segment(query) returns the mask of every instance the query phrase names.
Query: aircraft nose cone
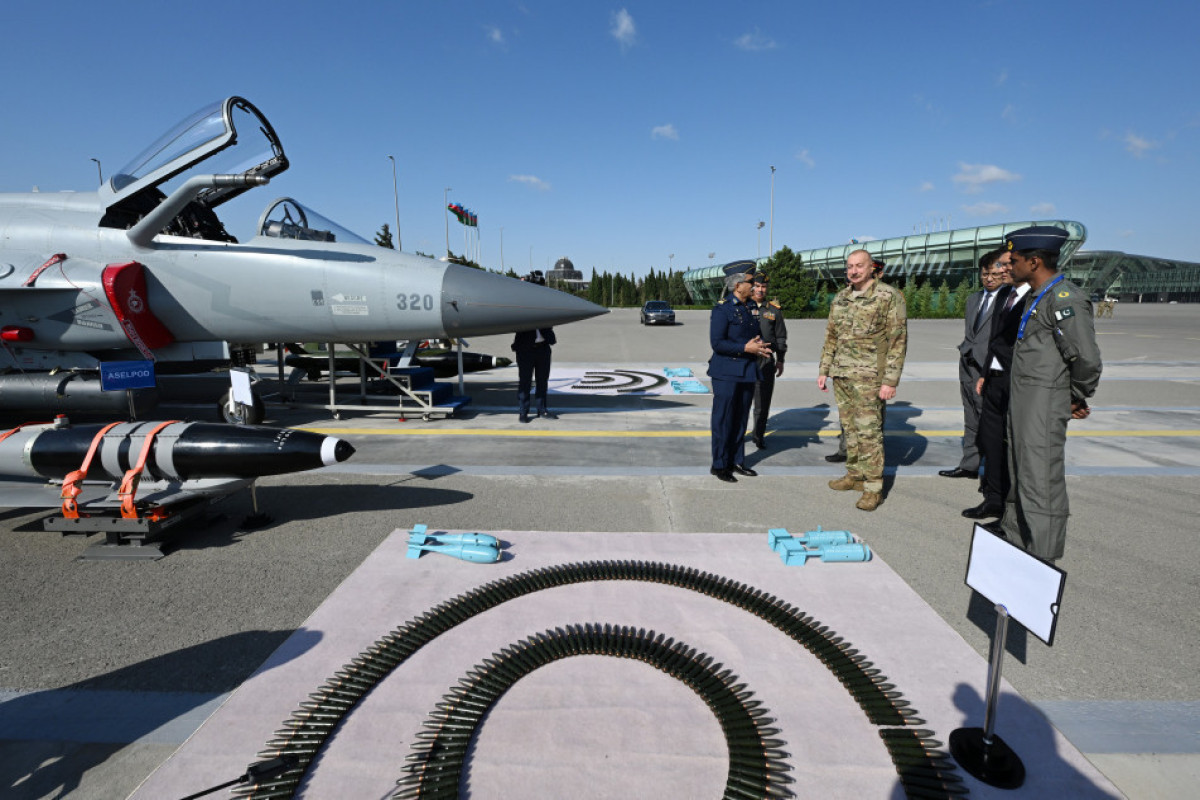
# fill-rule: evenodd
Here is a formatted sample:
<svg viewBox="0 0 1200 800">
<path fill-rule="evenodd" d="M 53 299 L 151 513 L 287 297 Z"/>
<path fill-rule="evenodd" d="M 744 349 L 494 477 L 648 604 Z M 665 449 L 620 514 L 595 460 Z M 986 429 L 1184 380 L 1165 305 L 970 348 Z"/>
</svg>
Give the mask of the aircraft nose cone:
<svg viewBox="0 0 1200 800">
<path fill-rule="evenodd" d="M 326 437 L 322 443 L 321 449 L 322 463 L 327 466 L 345 461 L 353 455 L 356 451 L 354 447 L 348 442 L 342 439 L 331 437 Z"/>
<path fill-rule="evenodd" d="M 443 327 L 447 333 L 455 336 L 486 335 L 564 324 L 608 313 L 607 309 L 564 292 L 456 264 L 447 264 L 442 289 Z"/>
</svg>

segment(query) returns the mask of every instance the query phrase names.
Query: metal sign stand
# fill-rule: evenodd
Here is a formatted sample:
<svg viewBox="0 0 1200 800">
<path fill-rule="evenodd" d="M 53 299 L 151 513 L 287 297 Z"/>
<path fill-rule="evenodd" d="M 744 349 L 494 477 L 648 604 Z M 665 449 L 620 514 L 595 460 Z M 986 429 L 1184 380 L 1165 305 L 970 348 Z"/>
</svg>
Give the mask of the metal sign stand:
<svg viewBox="0 0 1200 800">
<path fill-rule="evenodd" d="M 950 753 L 968 773 L 987 784 L 1005 789 L 1015 789 L 1024 784 L 1026 770 L 1019 756 L 994 732 L 1002 665 L 1010 616 L 1048 644 L 1052 646 L 1066 575 L 1062 570 L 1036 557 L 976 524 L 972 539 L 966 578 L 966 584 L 996 605 L 997 621 L 991 642 L 984 723 L 984 728 L 960 728 L 949 734 Z"/>
<path fill-rule="evenodd" d="M 1024 783 L 1025 769 L 1020 757 L 994 732 L 1002 662 L 1007 634 L 1009 615 L 1004 605 L 996 604 L 997 621 L 992 640 L 988 674 L 987 697 L 984 728 L 962 728 L 954 730 L 949 737 L 950 750 L 957 762 L 971 775 L 990 785 L 1006 789 L 1016 789 Z"/>
</svg>

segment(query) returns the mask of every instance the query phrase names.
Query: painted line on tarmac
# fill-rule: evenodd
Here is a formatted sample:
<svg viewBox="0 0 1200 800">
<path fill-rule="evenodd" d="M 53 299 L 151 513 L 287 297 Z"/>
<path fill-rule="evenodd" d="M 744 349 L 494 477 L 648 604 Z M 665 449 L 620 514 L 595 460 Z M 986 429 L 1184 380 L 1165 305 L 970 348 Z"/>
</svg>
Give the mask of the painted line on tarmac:
<svg viewBox="0 0 1200 800">
<path fill-rule="evenodd" d="M 673 467 L 659 466 L 636 467 L 632 466 L 552 465 L 548 466 L 413 464 L 357 463 L 346 462 L 321 468 L 320 472 L 389 477 L 409 475 L 425 479 L 453 476 L 474 477 L 603 477 L 618 478 L 697 477 L 710 478 L 708 466 Z M 1078 466 L 1068 465 L 1064 474 L 1075 477 L 1174 477 L 1191 478 L 1200 477 L 1200 466 L 1168 467 Z M 758 462 L 748 462 L 760 475 L 766 477 L 812 477 L 826 479 L 844 470 L 837 465 L 780 467 Z M 884 476 L 921 477 L 937 477 L 944 465 L 885 467 Z"/>
<path fill-rule="evenodd" d="M 1035 704 L 1078 749 L 1085 753 L 1142 753 L 1187 754 L 1200 753 L 1200 701 L 1040 701 Z"/>
<path fill-rule="evenodd" d="M 23 741 L 37 740 L 88 743 L 133 743 L 182 744 L 222 704 L 229 694 L 181 692 L 146 692 L 111 690 L 60 689 L 37 691 L 0 690 L 0 739 Z"/>
<path fill-rule="evenodd" d="M 712 432 L 705 430 L 684 431 L 674 430 L 637 430 L 623 431 L 601 430 L 530 430 L 446 428 L 385 428 L 305 427 L 297 429 L 318 434 L 342 437 L 353 436 L 445 436 L 543 438 L 671 438 L 686 439 L 709 438 Z M 1135 430 L 1068 431 L 1067 436 L 1073 438 L 1200 438 L 1200 429 L 1148 429 Z M 885 429 L 885 437 L 892 438 L 960 438 L 964 435 L 963 429 L 933 430 L 903 430 Z M 796 438 L 832 438 L 839 435 L 836 429 L 794 429 L 772 431 L 767 437 Z"/>
</svg>

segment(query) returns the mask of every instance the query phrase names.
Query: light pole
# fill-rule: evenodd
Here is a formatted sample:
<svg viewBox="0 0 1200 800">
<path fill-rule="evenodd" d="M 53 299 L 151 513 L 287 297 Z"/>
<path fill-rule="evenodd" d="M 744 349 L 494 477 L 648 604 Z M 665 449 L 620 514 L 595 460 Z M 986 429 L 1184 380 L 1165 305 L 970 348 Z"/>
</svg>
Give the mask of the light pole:
<svg viewBox="0 0 1200 800">
<path fill-rule="evenodd" d="M 761 229 L 765 226 L 765 222 L 760 220 L 757 224 L 756 228 L 758 233 L 758 258 L 761 259 Z"/>
<path fill-rule="evenodd" d="M 500 252 L 502 264 L 501 273 L 507 272 L 506 271 L 504 263 L 503 248 L 503 232 L 504 228 L 500 226 L 499 230 L 500 234 Z"/>
<path fill-rule="evenodd" d="M 770 166 L 771 174 L 770 209 L 770 218 L 769 245 L 770 255 L 774 254 L 773 241 L 773 229 L 774 207 L 774 193 L 775 173 L 776 169 L 775 166 Z"/>
<path fill-rule="evenodd" d="M 444 198 L 443 207 L 445 220 L 446 236 L 446 250 L 447 258 L 448 260 L 450 255 L 449 244 L 448 208 L 448 194 L 452 189 L 448 187 L 444 191 Z"/>
<path fill-rule="evenodd" d="M 673 259 L 675 255 L 675 254 L 671 253 L 673 254 L 669 254 L 669 272 L 673 272 Z"/>
<path fill-rule="evenodd" d="M 103 185 L 103 180 L 101 166 L 101 162 L 95 158 L 91 158 L 91 160 L 96 163 L 97 167 L 100 185 Z"/>
<path fill-rule="evenodd" d="M 396 172 L 396 163 L 393 155 L 387 155 L 388 159 L 392 161 L 393 180 L 394 196 L 396 219 L 396 250 L 401 251 L 400 218 L 398 203 L 398 188 Z"/>
</svg>

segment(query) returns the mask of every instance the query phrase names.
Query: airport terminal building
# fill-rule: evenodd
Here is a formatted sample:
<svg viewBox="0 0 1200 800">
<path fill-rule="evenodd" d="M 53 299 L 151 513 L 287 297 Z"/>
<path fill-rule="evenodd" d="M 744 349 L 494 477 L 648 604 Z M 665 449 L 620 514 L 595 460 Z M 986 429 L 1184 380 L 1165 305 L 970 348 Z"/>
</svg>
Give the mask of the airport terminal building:
<svg viewBox="0 0 1200 800">
<path fill-rule="evenodd" d="M 1114 297 L 1131 302 L 1200 302 L 1200 264 L 1108 251 L 1082 251 L 1087 234 L 1084 224 L 1067 220 L 1037 220 L 917 234 L 903 237 L 858 242 L 797 252 L 805 269 L 840 285 L 843 279 L 846 257 L 859 248 L 884 261 L 884 279 L 901 286 L 912 280 L 933 283 L 935 287 L 947 280 L 952 289 L 965 279 L 976 282 L 979 257 L 1001 246 L 1007 233 L 1036 224 L 1063 227 L 1070 235 L 1062 250 L 1060 268 L 1081 287 L 1094 295 Z M 693 269 L 682 276 L 695 304 L 715 303 L 720 298 L 726 269 L 734 264 L 762 265 L 766 258 Z"/>
</svg>

